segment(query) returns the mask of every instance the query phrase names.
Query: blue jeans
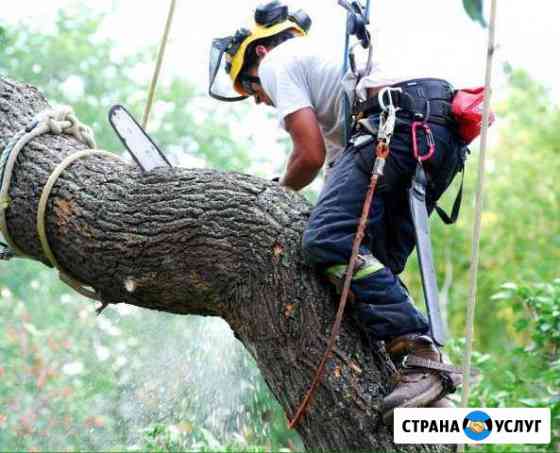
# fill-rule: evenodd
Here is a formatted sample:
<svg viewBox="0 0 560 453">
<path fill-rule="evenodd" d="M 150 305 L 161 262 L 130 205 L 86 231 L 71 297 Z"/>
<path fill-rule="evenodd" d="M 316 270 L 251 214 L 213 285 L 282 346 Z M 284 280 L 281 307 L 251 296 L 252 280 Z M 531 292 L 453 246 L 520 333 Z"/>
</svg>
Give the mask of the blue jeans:
<svg viewBox="0 0 560 453">
<path fill-rule="evenodd" d="M 406 289 L 398 277 L 415 245 L 414 227 L 409 208 L 408 191 L 417 163 L 413 156 L 409 123 L 399 120 L 390 145 L 390 153 L 386 163 L 384 176 L 380 178 L 369 214 L 365 237 L 360 248 L 360 255 L 373 255 L 381 264 L 375 272 L 352 280 L 351 289 L 357 301 L 352 308 L 354 317 L 366 330 L 372 339 L 383 340 L 409 333 L 425 333 L 430 329 L 425 316 L 413 305 Z M 347 264 L 350 258 L 353 242 L 375 159 L 375 145 L 371 144 L 363 148 L 349 146 L 334 165 L 316 206 L 312 212 L 303 236 L 304 251 L 309 261 L 325 270 L 336 265 Z M 438 200 L 462 165 L 462 146 L 449 128 L 430 123 L 436 144 L 435 154 L 424 166 L 430 179 L 427 191 L 427 206 L 430 214 Z M 420 138 L 419 148 L 422 153 L 426 152 L 425 140 Z"/>
</svg>

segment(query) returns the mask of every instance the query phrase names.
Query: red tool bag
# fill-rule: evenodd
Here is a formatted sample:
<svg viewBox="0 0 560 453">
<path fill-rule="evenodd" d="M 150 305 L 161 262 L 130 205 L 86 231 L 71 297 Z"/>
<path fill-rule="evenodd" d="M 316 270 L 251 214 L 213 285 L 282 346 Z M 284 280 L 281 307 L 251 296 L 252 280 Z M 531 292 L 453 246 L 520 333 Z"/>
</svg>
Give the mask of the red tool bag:
<svg viewBox="0 0 560 453">
<path fill-rule="evenodd" d="M 457 124 L 457 128 L 458 134 L 467 145 L 471 143 L 474 139 L 480 135 L 482 124 L 485 87 L 477 87 L 457 90 L 452 102 L 452 114 Z M 495 121 L 495 114 L 490 110 L 489 117 L 489 126 Z"/>
</svg>

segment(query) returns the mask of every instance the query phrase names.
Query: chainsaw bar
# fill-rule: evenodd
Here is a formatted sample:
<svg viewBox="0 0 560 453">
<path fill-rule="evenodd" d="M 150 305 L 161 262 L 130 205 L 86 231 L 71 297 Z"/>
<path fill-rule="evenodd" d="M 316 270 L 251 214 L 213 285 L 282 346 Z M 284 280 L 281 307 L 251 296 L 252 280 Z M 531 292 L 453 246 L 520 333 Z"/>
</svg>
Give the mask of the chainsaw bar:
<svg viewBox="0 0 560 453">
<path fill-rule="evenodd" d="M 152 139 L 128 111 L 121 105 L 114 105 L 110 110 L 108 115 L 109 121 L 115 132 L 134 160 L 145 173 L 157 167 L 172 167 L 172 165 Z"/>
</svg>

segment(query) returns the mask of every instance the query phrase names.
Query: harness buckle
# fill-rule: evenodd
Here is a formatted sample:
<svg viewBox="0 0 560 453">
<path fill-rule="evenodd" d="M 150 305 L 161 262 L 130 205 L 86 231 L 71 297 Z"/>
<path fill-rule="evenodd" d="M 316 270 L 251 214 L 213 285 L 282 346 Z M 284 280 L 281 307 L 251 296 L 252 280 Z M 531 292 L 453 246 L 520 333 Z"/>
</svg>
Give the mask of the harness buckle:
<svg viewBox="0 0 560 453">
<path fill-rule="evenodd" d="M 377 138 L 379 142 L 383 142 L 388 145 L 393 134 L 396 122 L 396 114 L 399 109 L 395 104 L 393 99 L 392 92 L 397 92 L 402 93 L 402 88 L 396 87 L 383 87 L 378 93 L 378 102 L 382 110 L 379 120 L 379 125 Z M 387 98 L 387 104 L 385 101 L 385 95 Z"/>
</svg>

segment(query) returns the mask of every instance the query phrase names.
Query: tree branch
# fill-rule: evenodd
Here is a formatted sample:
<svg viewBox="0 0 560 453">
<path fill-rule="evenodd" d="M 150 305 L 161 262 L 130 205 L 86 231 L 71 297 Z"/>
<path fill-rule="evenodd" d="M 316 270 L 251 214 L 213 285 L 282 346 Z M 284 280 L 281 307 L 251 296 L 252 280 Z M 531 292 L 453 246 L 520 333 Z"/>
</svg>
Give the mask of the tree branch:
<svg viewBox="0 0 560 453">
<path fill-rule="evenodd" d="M 237 337 L 253 355 L 270 389 L 289 415 L 293 415 L 313 376 L 334 320 L 336 296 L 331 289 L 303 259 L 299 242 L 311 207 L 302 197 L 275 184 L 249 175 L 208 170 L 159 168 L 143 175 L 134 166 L 101 157 L 92 157 L 74 162 L 59 178 L 52 191 L 46 214 L 47 235 L 55 256 L 67 272 L 98 290 L 106 301 L 124 302 L 142 307 L 176 313 L 220 316 L 228 322 Z M 394 450 L 391 429 L 382 425 L 377 410 L 388 387 L 376 358 L 362 343 L 356 328 L 349 320 L 344 320 L 336 348 L 314 401 L 298 428 L 306 447 L 325 450 L 373 449 Z M 21 153 L 16 165 L 10 189 L 11 205 L 7 212 L 8 225 L 15 242 L 30 256 L 46 264 L 37 236 L 35 221 L 39 197 L 50 173 L 64 157 L 85 147 L 73 138 L 48 134 L 35 139 Z M 48 107 L 46 100 L 35 88 L 0 77 L 0 146 L 4 146 L 17 131 L 28 124 L 36 113 Z M 424 445 L 404 449 L 408 451 L 428 451 Z"/>
</svg>

